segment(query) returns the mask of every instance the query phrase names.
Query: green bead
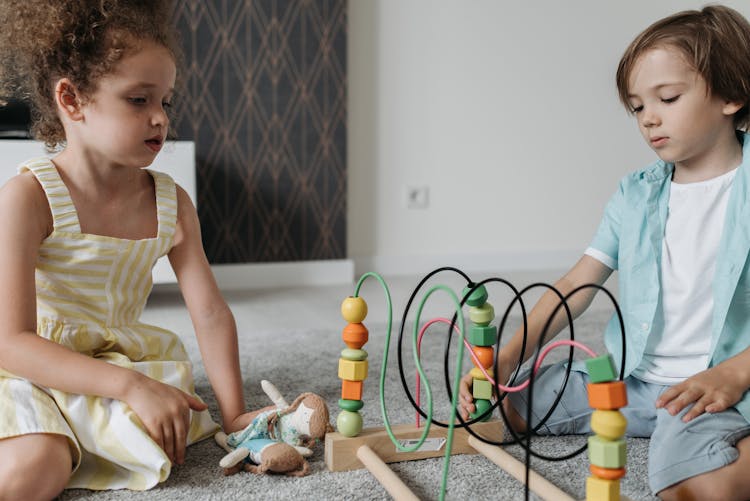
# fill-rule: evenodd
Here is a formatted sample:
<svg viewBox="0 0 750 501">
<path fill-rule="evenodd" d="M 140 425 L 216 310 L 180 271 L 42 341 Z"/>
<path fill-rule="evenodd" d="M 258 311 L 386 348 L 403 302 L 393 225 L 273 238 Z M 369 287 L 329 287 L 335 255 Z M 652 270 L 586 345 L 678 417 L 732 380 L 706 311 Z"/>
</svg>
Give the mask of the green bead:
<svg viewBox="0 0 750 501">
<path fill-rule="evenodd" d="M 473 401 L 476 408 L 475 412 L 469 414 L 472 420 L 478 417 L 488 410 L 491 406 L 491 401 L 484 399 L 477 399 Z M 487 421 L 492 417 L 490 412 L 482 421 Z"/>
<path fill-rule="evenodd" d="M 347 411 L 354 412 L 358 411 L 363 408 L 364 402 L 360 400 L 339 399 L 338 404 L 341 409 Z"/>
<path fill-rule="evenodd" d="M 481 285 L 475 289 L 467 299 L 465 304 L 471 307 L 478 307 L 483 305 L 486 301 L 488 297 L 487 291 L 484 285 Z M 463 289 L 462 293 L 462 297 L 466 296 L 466 294 L 470 291 L 474 284 L 472 286 L 468 286 Z"/>
<path fill-rule="evenodd" d="M 346 348 L 341 351 L 341 358 L 354 361 L 361 361 L 367 359 L 368 355 L 367 351 L 360 349 L 356 349 Z"/>
<path fill-rule="evenodd" d="M 349 437 L 353 437 L 359 434 L 363 426 L 363 420 L 361 415 L 357 412 L 342 410 L 339 414 L 336 421 L 338 431 L 343 435 Z"/>
<path fill-rule="evenodd" d="M 493 387 L 491 382 L 487 380 L 475 379 L 474 378 L 472 386 L 472 394 L 475 400 L 480 399 L 489 401 L 492 396 L 493 391 Z"/>
<path fill-rule="evenodd" d="M 613 359 L 610 353 L 596 357 L 590 358 L 586 360 L 586 366 L 588 374 L 592 383 L 608 382 L 617 379 L 617 373 Z"/>
<path fill-rule="evenodd" d="M 588 437 L 588 450 L 589 460 L 591 464 L 605 468 L 611 468 L 615 469 L 624 467 L 626 463 L 626 444 L 624 440 L 617 440 L 611 441 L 595 435 Z"/>
<path fill-rule="evenodd" d="M 495 346 L 497 339 L 497 327 L 490 325 L 483 326 L 477 325 L 473 325 L 469 331 L 468 340 L 471 345 L 478 346 Z"/>
<path fill-rule="evenodd" d="M 489 325 L 494 318 L 495 314 L 493 306 L 489 303 L 485 302 L 482 306 L 474 307 L 475 306 L 470 307 L 469 312 L 469 317 L 472 322 L 477 325 L 484 326 Z"/>
</svg>

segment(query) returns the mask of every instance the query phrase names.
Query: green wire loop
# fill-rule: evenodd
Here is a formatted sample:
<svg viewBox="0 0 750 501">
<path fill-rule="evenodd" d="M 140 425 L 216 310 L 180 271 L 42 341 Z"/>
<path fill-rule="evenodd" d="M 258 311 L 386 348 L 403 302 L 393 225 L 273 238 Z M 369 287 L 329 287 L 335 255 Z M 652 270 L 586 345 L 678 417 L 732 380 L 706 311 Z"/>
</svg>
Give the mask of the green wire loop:
<svg viewBox="0 0 750 501">
<path fill-rule="evenodd" d="M 414 361 L 421 380 L 425 385 L 425 393 L 428 407 L 426 423 L 422 434 L 417 443 L 410 447 L 404 447 L 394 435 L 388 418 L 384 396 L 385 380 L 392 327 L 392 302 L 390 292 L 384 280 L 378 273 L 368 272 L 361 276 L 355 288 L 354 297 L 358 297 L 361 286 L 368 277 L 373 277 L 380 283 L 385 292 L 387 307 L 387 325 L 384 352 L 379 383 L 379 391 L 381 411 L 386 431 L 394 446 L 401 452 L 413 452 L 418 450 L 426 439 L 432 423 L 433 405 L 431 387 L 422 367 L 417 348 L 418 338 L 418 331 L 422 310 L 428 299 L 435 291 L 440 290 L 447 292 L 454 305 L 457 316 L 460 337 L 458 345 L 451 410 L 446 443 L 446 449 L 439 500 L 444 501 L 446 490 L 453 439 L 464 350 L 464 320 L 459 299 L 453 290 L 443 285 L 434 286 L 426 293 L 419 303 L 413 329 L 412 342 Z"/>
</svg>

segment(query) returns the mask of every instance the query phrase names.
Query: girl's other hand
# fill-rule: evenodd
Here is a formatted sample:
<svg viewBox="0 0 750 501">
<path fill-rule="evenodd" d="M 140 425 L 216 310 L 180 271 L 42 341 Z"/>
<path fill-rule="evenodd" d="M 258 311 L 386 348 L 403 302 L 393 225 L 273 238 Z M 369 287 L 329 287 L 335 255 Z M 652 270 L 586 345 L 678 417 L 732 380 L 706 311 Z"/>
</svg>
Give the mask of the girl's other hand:
<svg viewBox="0 0 750 501">
<path fill-rule="evenodd" d="M 258 415 L 269 410 L 278 409 L 275 405 L 270 406 L 258 410 L 244 413 L 239 415 L 228 423 L 224 425 L 225 433 L 229 434 L 230 433 L 242 430 L 248 426 Z"/>
<path fill-rule="evenodd" d="M 191 395 L 184 392 L 177 388 L 143 376 L 138 378 L 135 383 L 129 387 L 123 400 L 131 407 L 143 424 L 151 438 L 162 448 L 173 464 L 183 464 L 187 442 L 187 435 L 190 425 L 190 410 L 201 411 L 207 409 L 207 405 Z"/>
</svg>

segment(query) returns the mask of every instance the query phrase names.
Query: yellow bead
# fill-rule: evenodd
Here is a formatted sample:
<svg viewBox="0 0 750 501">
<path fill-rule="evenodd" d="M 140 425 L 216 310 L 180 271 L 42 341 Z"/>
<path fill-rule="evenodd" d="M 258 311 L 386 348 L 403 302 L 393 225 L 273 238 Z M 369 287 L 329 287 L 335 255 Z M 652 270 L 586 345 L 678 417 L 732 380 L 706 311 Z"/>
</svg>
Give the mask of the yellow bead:
<svg viewBox="0 0 750 501">
<path fill-rule="evenodd" d="M 615 440 L 624 436 L 627 424 L 625 417 L 618 410 L 594 410 L 591 417 L 591 429 L 598 435 L 609 440 Z"/>
<path fill-rule="evenodd" d="M 470 371 L 471 376 L 475 379 L 480 380 L 485 380 L 487 379 L 479 368 L 475 367 L 473 367 Z M 493 377 L 493 370 L 491 369 L 486 369 L 487 374 L 491 377 Z"/>
<path fill-rule="evenodd" d="M 620 484 L 619 480 L 606 480 L 592 476 L 588 476 L 586 484 L 586 501 L 620 501 Z"/>
<path fill-rule="evenodd" d="M 368 360 L 357 361 L 349 360 L 342 358 L 339 359 L 338 377 L 343 380 L 358 381 L 362 381 L 367 378 L 368 366 Z"/>
<path fill-rule="evenodd" d="M 368 312 L 367 303 L 360 297 L 349 296 L 341 303 L 341 314 L 344 319 L 345 320 L 350 323 L 361 323 L 365 318 Z"/>
</svg>

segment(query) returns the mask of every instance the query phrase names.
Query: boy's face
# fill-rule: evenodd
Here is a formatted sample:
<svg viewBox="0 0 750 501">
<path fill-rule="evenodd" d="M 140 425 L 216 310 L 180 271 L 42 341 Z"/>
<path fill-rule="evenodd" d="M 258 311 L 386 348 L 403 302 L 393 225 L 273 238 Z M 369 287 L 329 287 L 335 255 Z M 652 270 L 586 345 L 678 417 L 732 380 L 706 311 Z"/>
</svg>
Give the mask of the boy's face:
<svg viewBox="0 0 750 501">
<path fill-rule="evenodd" d="M 668 47 L 651 49 L 639 57 L 628 79 L 629 100 L 638 122 L 641 133 L 646 141 L 662 160 L 681 166 L 697 168 L 711 161 L 711 154 L 720 137 L 733 129 L 733 115 L 740 107 L 709 94 L 706 82 L 687 62 L 678 50 Z"/>
</svg>

